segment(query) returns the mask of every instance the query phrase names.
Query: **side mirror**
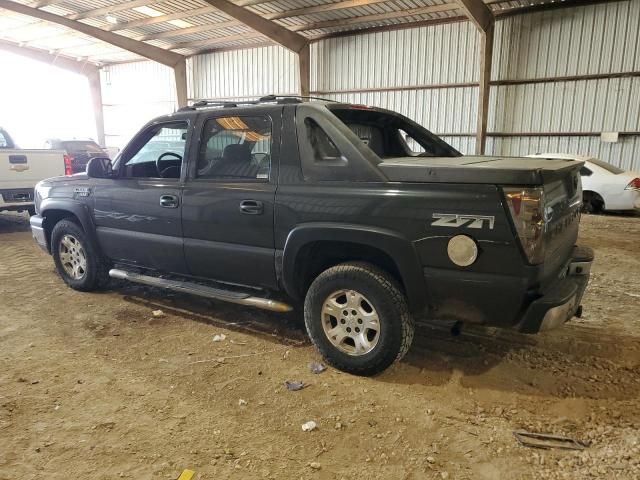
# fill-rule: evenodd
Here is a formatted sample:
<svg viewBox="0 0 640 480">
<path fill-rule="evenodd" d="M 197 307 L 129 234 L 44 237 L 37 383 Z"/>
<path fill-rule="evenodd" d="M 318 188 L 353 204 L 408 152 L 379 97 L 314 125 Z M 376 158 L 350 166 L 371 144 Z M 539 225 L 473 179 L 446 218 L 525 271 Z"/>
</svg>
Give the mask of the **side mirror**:
<svg viewBox="0 0 640 480">
<path fill-rule="evenodd" d="M 86 169 L 86 173 L 89 178 L 107 178 L 111 177 L 113 172 L 110 158 L 104 157 L 95 157 L 90 159 L 87 165 Z"/>
</svg>

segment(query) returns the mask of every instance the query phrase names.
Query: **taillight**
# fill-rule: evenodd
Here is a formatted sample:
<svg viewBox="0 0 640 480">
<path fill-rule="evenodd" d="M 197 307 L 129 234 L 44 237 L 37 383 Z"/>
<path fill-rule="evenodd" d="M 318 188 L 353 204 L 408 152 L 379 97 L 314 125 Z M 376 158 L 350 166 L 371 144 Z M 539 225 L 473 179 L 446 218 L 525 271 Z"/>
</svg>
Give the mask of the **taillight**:
<svg viewBox="0 0 640 480">
<path fill-rule="evenodd" d="M 544 211 L 544 192 L 542 188 L 510 188 L 505 187 L 503 190 L 508 208 L 522 248 L 524 251 L 530 264 L 535 264 L 542 263 L 544 259 L 544 230 L 545 226 Z"/>
<path fill-rule="evenodd" d="M 625 190 L 640 190 L 640 178 L 634 178 L 625 188 Z"/>
<path fill-rule="evenodd" d="M 69 176 L 73 175 L 72 163 L 72 159 L 68 154 L 64 154 L 63 158 L 65 171 L 65 176 Z"/>
</svg>

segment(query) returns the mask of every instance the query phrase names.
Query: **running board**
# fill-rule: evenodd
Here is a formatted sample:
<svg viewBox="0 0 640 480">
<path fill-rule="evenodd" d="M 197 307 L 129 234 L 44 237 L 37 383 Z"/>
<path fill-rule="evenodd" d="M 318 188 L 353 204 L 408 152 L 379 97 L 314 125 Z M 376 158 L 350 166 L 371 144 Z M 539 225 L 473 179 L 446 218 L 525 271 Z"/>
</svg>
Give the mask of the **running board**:
<svg viewBox="0 0 640 480">
<path fill-rule="evenodd" d="M 246 293 L 230 291 L 214 288 L 190 282 L 176 280 L 172 280 L 149 276 L 118 269 L 112 269 L 108 272 L 110 277 L 174 291 L 232 303 L 250 306 L 281 313 L 291 311 L 292 307 L 285 303 L 268 299 L 252 296 Z"/>
</svg>

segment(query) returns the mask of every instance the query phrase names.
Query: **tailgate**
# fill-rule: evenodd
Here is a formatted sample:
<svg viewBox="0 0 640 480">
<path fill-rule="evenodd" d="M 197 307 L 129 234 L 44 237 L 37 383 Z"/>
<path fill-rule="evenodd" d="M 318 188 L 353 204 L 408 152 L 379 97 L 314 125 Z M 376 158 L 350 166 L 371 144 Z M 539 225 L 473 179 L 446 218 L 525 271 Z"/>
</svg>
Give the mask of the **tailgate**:
<svg viewBox="0 0 640 480">
<path fill-rule="evenodd" d="M 64 166 L 64 152 L 53 150 L 2 150 L 0 153 L 0 189 L 22 189 L 35 187 L 36 183 L 47 178 L 64 175 L 65 171 Z"/>
<path fill-rule="evenodd" d="M 551 281 L 563 273 L 563 269 L 571 257 L 572 250 L 577 241 L 581 207 L 582 203 L 582 190 L 579 172 L 583 162 L 573 162 L 573 168 L 565 169 L 559 174 L 545 180 L 544 186 L 546 226 L 544 236 L 545 242 L 544 279 Z"/>
</svg>

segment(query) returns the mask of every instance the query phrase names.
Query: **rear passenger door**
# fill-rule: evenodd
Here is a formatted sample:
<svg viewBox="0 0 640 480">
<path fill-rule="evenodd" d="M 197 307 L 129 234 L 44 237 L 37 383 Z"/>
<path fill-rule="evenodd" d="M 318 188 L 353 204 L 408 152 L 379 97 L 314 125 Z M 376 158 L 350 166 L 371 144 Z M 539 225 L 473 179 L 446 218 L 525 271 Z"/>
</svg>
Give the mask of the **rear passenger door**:
<svg viewBox="0 0 640 480">
<path fill-rule="evenodd" d="M 226 282 L 265 287 L 276 287 L 274 236 L 273 228 L 277 162 L 282 107 L 267 106 L 248 109 L 229 108 L 201 115 L 195 130 L 200 139 L 197 150 L 191 157 L 188 179 L 184 188 L 182 219 L 185 256 L 188 268 L 192 275 Z"/>
</svg>

